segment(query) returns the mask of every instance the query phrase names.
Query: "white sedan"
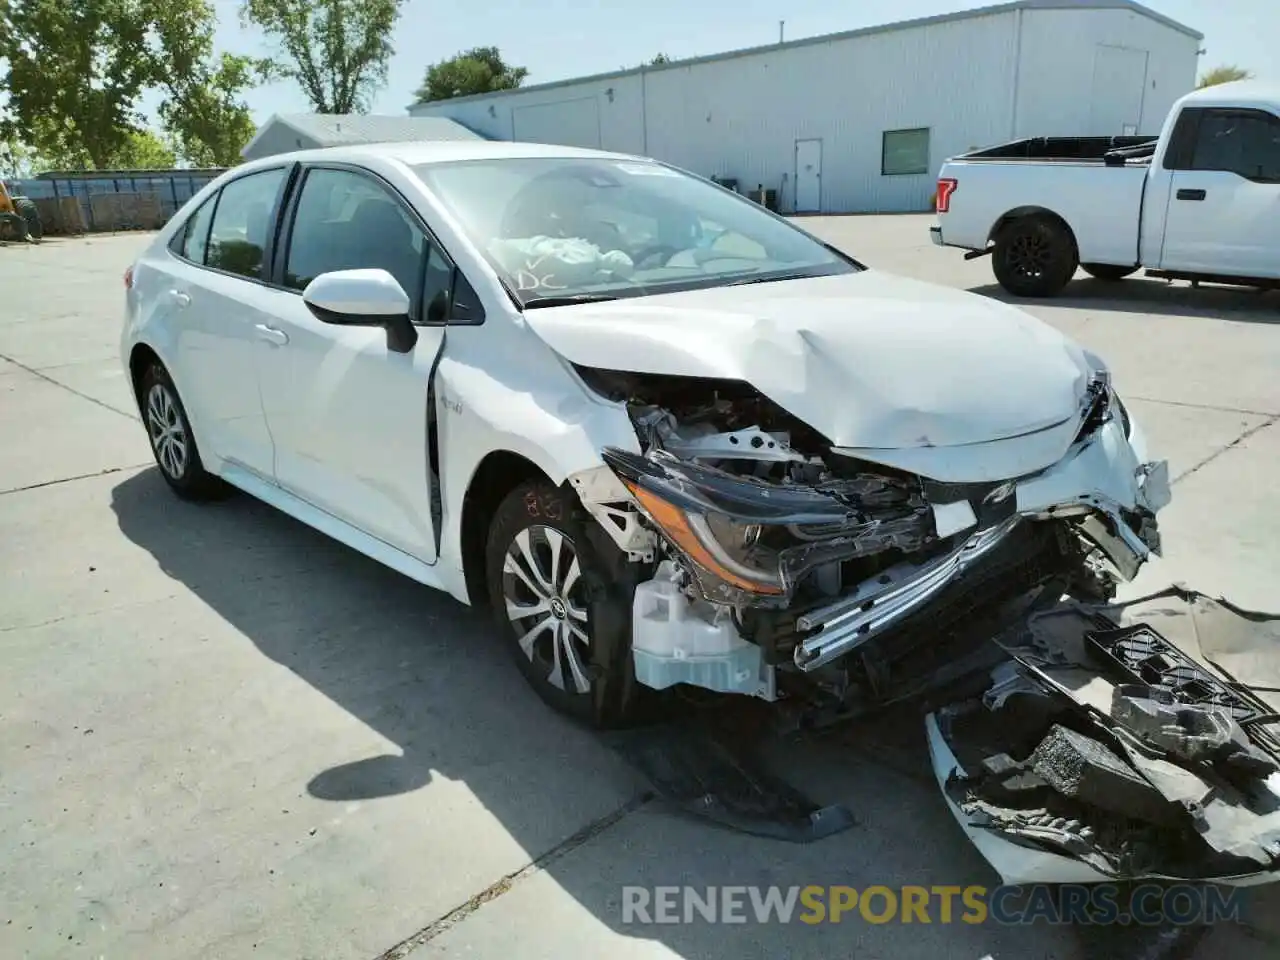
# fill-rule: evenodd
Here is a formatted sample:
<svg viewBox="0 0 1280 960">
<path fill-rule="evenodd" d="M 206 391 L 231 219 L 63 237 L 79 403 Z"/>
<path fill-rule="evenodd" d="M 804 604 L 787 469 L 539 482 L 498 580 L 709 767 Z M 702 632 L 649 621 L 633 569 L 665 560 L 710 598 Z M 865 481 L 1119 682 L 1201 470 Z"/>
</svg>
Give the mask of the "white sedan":
<svg viewBox="0 0 1280 960">
<path fill-rule="evenodd" d="M 193 197 L 129 270 L 122 351 L 162 475 L 180 497 L 211 497 L 235 486 L 414 579 L 491 610 L 525 677 L 551 705 L 597 726 L 623 721 L 643 691 L 679 685 L 846 711 L 906 695 L 991 637 L 995 612 L 1032 594 L 1102 599 L 1159 547 L 1155 515 L 1170 498 L 1165 464 L 1150 461 L 1101 361 L 1028 315 L 998 302 L 873 271 L 788 222 L 709 182 L 648 159 L 551 146 L 471 142 L 350 147 L 272 157 L 232 169 Z"/>
</svg>

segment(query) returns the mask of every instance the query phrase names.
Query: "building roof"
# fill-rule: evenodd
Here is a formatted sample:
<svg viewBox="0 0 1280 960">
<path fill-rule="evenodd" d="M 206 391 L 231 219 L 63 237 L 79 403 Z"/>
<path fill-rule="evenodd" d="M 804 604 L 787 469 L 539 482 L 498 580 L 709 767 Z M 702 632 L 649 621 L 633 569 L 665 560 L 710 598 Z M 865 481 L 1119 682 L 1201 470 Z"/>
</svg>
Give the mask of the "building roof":
<svg viewBox="0 0 1280 960">
<path fill-rule="evenodd" d="M 438 101 L 420 101 L 410 104 L 409 108 L 508 96 L 533 90 L 542 90 L 588 82 L 594 82 L 731 59 L 779 50 L 791 49 L 873 35 L 1025 10 L 1076 10 L 1115 9 L 1126 10 L 1146 17 L 1197 40 L 1204 40 L 1204 34 L 1132 0 L 1016 0 L 1006 3 L 834 33 L 690 58 L 673 60 L 662 63 L 538 84 L 500 91 L 486 92 Z"/>
<path fill-rule="evenodd" d="M 299 138 L 308 140 L 320 147 L 379 142 L 387 142 L 480 140 L 485 138 L 458 122 L 447 118 L 352 114 L 309 114 L 274 114 L 260 126 L 255 135 L 242 150 L 242 155 L 248 155 L 255 144 L 271 127 L 286 126 Z"/>
</svg>

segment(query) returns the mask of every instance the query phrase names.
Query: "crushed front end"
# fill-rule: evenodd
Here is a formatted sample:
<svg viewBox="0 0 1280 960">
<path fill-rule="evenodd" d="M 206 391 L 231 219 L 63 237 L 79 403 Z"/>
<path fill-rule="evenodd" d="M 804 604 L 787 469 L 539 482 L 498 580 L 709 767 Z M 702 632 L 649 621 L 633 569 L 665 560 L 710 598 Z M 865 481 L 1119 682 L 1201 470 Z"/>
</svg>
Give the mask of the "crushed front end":
<svg viewBox="0 0 1280 960">
<path fill-rule="evenodd" d="M 632 645 L 638 681 L 657 689 L 682 684 L 770 699 L 790 698 L 840 713 L 900 698 L 946 675 L 998 630 L 992 618 L 1022 596 L 1045 595 L 1106 599 L 1118 579 L 1129 579 L 1159 546 L 1155 515 L 1170 499 L 1166 467 L 1142 460 L 1140 440 L 1104 372 L 1092 378 L 1071 420 L 1055 428 L 1070 446 L 1048 466 L 1007 475 L 979 468 L 980 480 L 942 481 L 835 448 L 823 435 L 742 382 L 579 369 L 594 391 L 625 405 L 639 437 L 639 451 L 604 449 L 605 466 L 572 479 L 584 504 L 632 560 L 645 565 L 647 575 L 636 590 L 632 613 Z M 983 445 L 937 450 L 938 456 L 985 457 Z"/>
</svg>

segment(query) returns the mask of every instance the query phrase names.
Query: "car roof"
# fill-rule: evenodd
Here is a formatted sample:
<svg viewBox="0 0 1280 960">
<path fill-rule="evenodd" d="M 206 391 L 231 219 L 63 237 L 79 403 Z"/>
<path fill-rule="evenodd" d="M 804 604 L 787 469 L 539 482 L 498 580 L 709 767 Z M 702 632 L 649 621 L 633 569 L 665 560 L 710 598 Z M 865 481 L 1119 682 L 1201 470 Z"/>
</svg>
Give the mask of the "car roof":
<svg viewBox="0 0 1280 960">
<path fill-rule="evenodd" d="M 1219 84 L 1197 90 L 1183 97 L 1182 104 L 1189 106 L 1237 106 L 1280 107 L 1280 84 L 1260 81 L 1243 80 Z"/>
<path fill-rule="evenodd" d="M 279 165 L 286 162 L 341 162 L 364 163 L 381 160 L 396 161 L 410 166 L 461 161 L 495 159 L 555 158 L 559 159 L 592 158 L 620 160 L 644 160 L 630 155 L 567 146 L 503 141 L 414 141 L 348 145 L 278 154 L 247 163 L 238 169 L 246 170 Z"/>
</svg>

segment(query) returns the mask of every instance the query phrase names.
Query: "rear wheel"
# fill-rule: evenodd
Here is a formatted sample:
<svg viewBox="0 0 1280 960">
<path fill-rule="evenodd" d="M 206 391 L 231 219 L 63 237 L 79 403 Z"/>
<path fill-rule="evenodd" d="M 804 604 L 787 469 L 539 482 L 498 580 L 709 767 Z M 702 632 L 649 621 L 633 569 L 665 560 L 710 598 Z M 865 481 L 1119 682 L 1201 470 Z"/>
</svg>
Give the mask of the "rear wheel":
<svg viewBox="0 0 1280 960">
<path fill-rule="evenodd" d="M 521 484 L 502 501 L 493 517 L 487 543 L 486 560 L 490 604 L 505 643 L 526 680 L 547 704 L 572 717 L 596 727 L 612 726 L 627 718 L 635 690 L 630 658 L 630 610 L 624 572 L 616 568 L 617 550 L 596 536 L 590 518 L 581 518 L 573 494 L 542 480 Z"/>
<path fill-rule="evenodd" d="M 1120 281 L 1137 271 L 1138 266 L 1122 266 L 1107 264 L 1095 264 L 1088 263 L 1080 265 L 1084 271 L 1094 278 L 1105 281 Z"/>
<path fill-rule="evenodd" d="M 1074 239 L 1066 226 L 1057 220 L 1041 216 L 1029 216 L 1015 220 L 1003 228 L 996 237 L 992 268 L 998 281 L 1010 293 L 1026 297 L 1050 297 L 1060 292 L 1070 280 L 1076 269 L 1078 261 Z"/>
<path fill-rule="evenodd" d="M 143 375 L 140 386 L 140 405 L 155 459 L 166 482 L 178 496 L 192 500 L 219 499 L 230 491 L 223 481 L 206 471 L 202 463 L 189 420 L 172 380 L 163 366 L 155 362 Z"/>
</svg>

